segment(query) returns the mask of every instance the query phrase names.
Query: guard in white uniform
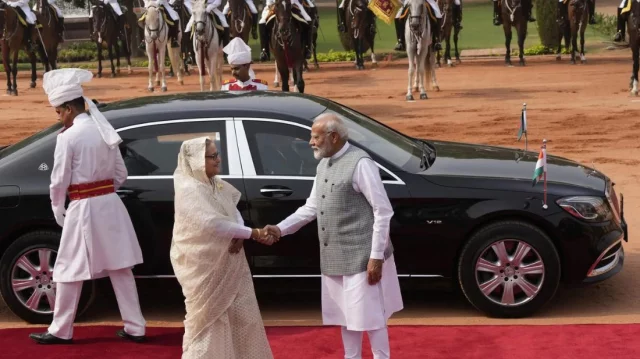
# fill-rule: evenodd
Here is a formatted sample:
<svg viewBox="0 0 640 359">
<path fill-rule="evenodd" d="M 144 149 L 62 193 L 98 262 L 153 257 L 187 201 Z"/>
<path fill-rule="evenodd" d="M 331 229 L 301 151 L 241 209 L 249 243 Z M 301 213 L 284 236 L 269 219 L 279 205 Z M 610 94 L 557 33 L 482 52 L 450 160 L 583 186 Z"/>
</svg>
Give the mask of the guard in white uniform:
<svg viewBox="0 0 640 359">
<path fill-rule="evenodd" d="M 275 3 L 275 0 L 266 0 L 265 5 L 263 8 L 259 22 L 261 51 L 260 61 L 266 61 L 270 59 L 270 40 L 271 28 L 266 26 L 267 19 Z M 311 55 L 311 46 L 312 38 L 311 25 L 312 19 L 298 0 L 291 0 L 292 7 L 297 8 L 300 14 L 307 23 L 304 25 L 303 29 L 302 37 L 305 42 L 305 58 L 309 59 Z M 303 0 L 310 7 L 315 8 L 314 0 Z"/>
<path fill-rule="evenodd" d="M 235 37 L 222 49 L 227 55 L 227 60 L 231 68 L 231 72 L 234 78 L 226 81 L 221 87 L 221 91 L 243 91 L 268 90 L 267 82 L 255 78 L 255 73 L 250 67 L 252 62 L 251 49 L 240 37 Z"/>
<path fill-rule="evenodd" d="M 56 0 L 48 0 L 48 4 L 56 11 L 57 16 L 59 20 L 58 34 L 60 41 L 64 41 L 64 15 L 61 9 L 55 4 Z M 33 6 L 33 11 L 37 11 L 38 9 L 39 2 L 36 2 Z M 40 9 L 41 14 L 45 10 L 41 9 Z"/>
<path fill-rule="evenodd" d="M 362 359 L 362 334 L 367 331 L 374 359 L 390 359 L 390 348 L 386 323 L 392 314 L 403 309 L 403 305 L 393 253 L 393 247 L 389 237 L 390 223 L 393 211 L 376 165 L 366 152 L 348 143 L 348 131 L 345 125 L 335 114 L 324 114 L 315 119 L 312 129 L 310 145 L 314 148 L 314 157 L 320 160 L 311 193 L 305 204 L 276 226 L 266 226 L 268 233 L 276 238 L 294 233 L 313 220 L 317 220 L 322 278 L 322 308 L 323 324 L 341 326 L 345 358 L 352 359 Z"/>
<path fill-rule="evenodd" d="M 73 324 L 82 288 L 83 281 L 106 277 L 110 277 L 124 324 L 124 330 L 119 330 L 116 334 L 123 338 L 138 342 L 145 340 L 145 321 L 141 312 L 132 267 L 143 262 L 141 251 L 130 217 L 120 198 L 115 192 L 127 179 L 127 171 L 118 146 L 122 140 L 92 101 L 83 96 L 82 83 L 90 81 L 93 75 L 90 71 L 79 69 L 60 69 L 44 73 L 43 86 L 52 107 L 54 107 L 65 127 L 58 135 L 54 155 L 54 163 L 51 175 L 50 193 L 52 210 L 56 221 L 62 228 L 62 235 L 54 268 L 54 280 L 57 286 L 53 321 L 45 333 L 29 335 L 36 342 L 44 344 L 71 343 L 73 335 Z M 67 211 L 64 206 L 67 194 L 71 200 Z M 89 114 L 85 113 L 85 101 L 89 108 Z"/>
<path fill-rule="evenodd" d="M 245 2 L 248 6 L 252 15 L 252 37 L 257 40 L 257 30 L 258 18 L 257 14 L 258 12 L 253 1 L 254 0 L 244 0 Z M 230 0 L 227 0 L 227 2 L 224 7 L 222 11 L 222 12 L 224 16 L 228 16 L 230 13 Z"/>
<path fill-rule="evenodd" d="M 27 22 L 27 26 L 25 30 L 25 35 L 27 43 L 29 47 L 32 51 L 37 51 L 37 46 L 32 40 L 33 32 L 34 28 L 37 24 L 37 19 L 36 15 L 29 7 L 29 0 L 3 0 L 6 4 L 14 8 L 18 8 L 24 13 L 25 21 Z"/>
<path fill-rule="evenodd" d="M 432 37 L 433 48 L 437 51 L 441 50 L 440 37 L 440 32 L 441 28 L 439 22 L 442 18 L 442 14 L 439 8 L 438 3 L 434 0 L 425 0 L 432 10 L 437 20 L 428 15 Z M 408 5 L 408 0 L 402 0 L 402 6 L 398 11 L 395 17 L 394 23 L 398 41 L 395 48 L 396 51 L 405 51 L 406 47 L 404 34 L 405 30 L 406 18 L 401 19 L 402 14 Z"/>
</svg>

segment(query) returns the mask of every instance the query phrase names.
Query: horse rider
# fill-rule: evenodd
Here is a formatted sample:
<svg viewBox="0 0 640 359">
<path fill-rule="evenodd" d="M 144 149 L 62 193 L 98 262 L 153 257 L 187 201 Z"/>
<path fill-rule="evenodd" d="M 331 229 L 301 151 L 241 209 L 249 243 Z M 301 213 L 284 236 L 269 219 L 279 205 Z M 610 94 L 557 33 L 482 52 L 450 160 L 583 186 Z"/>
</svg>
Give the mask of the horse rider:
<svg viewBox="0 0 640 359">
<path fill-rule="evenodd" d="M 251 49 L 240 37 L 236 37 L 229 42 L 229 44 L 222 49 L 227 55 L 228 62 L 231 68 L 231 72 L 234 79 L 225 81 L 221 88 L 221 91 L 251 91 L 260 90 L 258 91 L 268 90 L 267 82 L 261 80 L 255 79 L 255 74 L 250 67 L 252 62 Z"/>
<path fill-rule="evenodd" d="M 58 34 L 60 41 L 64 41 L 64 15 L 60 8 L 55 4 L 55 0 L 48 0 L 47 2 L 56 12 L 58 20 L 59 27 L 58 28 L 59 31 Z M 33 6 L 33 11 L 37 11 L 37 8 L 40 2 L 36 2 Z M 44 9 L 40 9 L 40 12 L 43 13 Z"/>
<path fill-rule="evenodd" d="M 532 17 L 532 9 L 533 5 L 532 0 L 522 0 L 521 3 L 522 8 L 524 11 L 524 15 L 526 19 L 530 22 L 534 22 L 537 20 Z M 502 25 L 502 20 L 499 8 L 500 4 L 499 1 L 503 0 L 493 0 L 493 22 L 495 26 Z"/>
<path fill-rule="evenodd" d="M 266 0 L 265 6 L 264 6 L 259 23 L 260 29 L 260 41 L 262 50 L 260 57 L 260 61 L 267 61 L 270 57 L 270 32 L 267 27 L 266 23 L 275 3 L 275 0 Z M 312 19 L 305 10 L 303 5 L 297 0 L 291 0 L 292 7 L 298 9 L 300 14 L 307 23 L 303 25 L 301 37 L 302 37 L 304 44 L 303 44 L 305 51 L 305 58 L 308 59 L 311 57 L 312 33 L 311 28 Z M 304 0 L 309 7 L 315 8 L 315 5 L 312 0 Z"/>
<path fill-rule="evenodd" d="M 183 6 L 186 8 L 189 15 L 192 15 L 192 1 L 190 0 L 182 0 Z M 175 4 L 176 0 L 171 0 L 169 1 L 169 5 L 171 5 L 175 10 Z"/>
<path fill-rule="evenodd" d="M 38 25 L 37 17 L 33 11 L 29 7 L 29 0 L 3 0 L 6 4 L 14 8 L 19 8 L 24 14 L 24 19 L 27 23 L 24 34 L 24 38 L 26 39 L 27 47 L 31 49 L 31 51 L 37 51 L 37 45 L 33 42 L 32 38 L 33 28 Z"/>
<path fill-rule="evenodd" d="M 628 15 L 631 8 L 631 0 L 622 0 L 617 10 L 617 31 L 614 38 L 614 42 L 623 42 L 626 36 L 625 31 L 626 33 L 626 24 L 628 19 Z"/>
<path fill-rule="evenodd" d="M 251 17 L 252 19 L 252 37 L 255 39 L 259 38 L 258 37 L 257 32 L 258 18 L 257 13 L 258 13 L 254 3 L 253 0 L 244 0 L 247 5 L 249 8 L 252 15 Z M 231 11 L 230 6 L 230 1 L 232 0 L 228 0 L 225 5 L 222 12 L 224 16 L 229 15 L 230 11 Z"/>
<path fill-rule="evenodd" d="M 144 6 L 146 10 L 151 6 L 156 6 L 160 8 L 162 13 L 163 8 L 169 16 L 173 24 L 166 22 L 169 29 L 168 36 L 171 42 L 171 48 L 179 48 L 180 46 L 177 39 L 179 32 L 179 16 L 172 6 L 169 5 L 166 0 L 144 0 Z M 144 35 L 139 46 L 140 49 L 145 49 L 145 40 Z M 118 1 L 116 0 L 103 0 L 106 1 Z"/>
<path fill-rule="evenodd" d="M 207 5 L 205 9 L 206 13 L 213 16 L 214 14 L 218 19 L 224 30 L 221 37 L 223 44 L 227 44 L 229 41 L 230 32 L 228 23 L 223 13 L 218 9 L 221 4 L 221 0 L 207 0 Z M 185 33 L 190 32 L 193 25 L 194 19 L 193 14 L 191 14 L 191 17 L 188 22 L 185 29 Z"/>
<path fill-rule="evenodd" d="M 424 0 L 431 7 L 433 14 L 437 20 L 435 20 L 431 15 L 426 15 L 430 22 L 430 27 L 432 35 L 432 41 L 434 50 L 437 51 L 441 50 L 440 37 L 440 29 L 439 20 L 443 17 L 436 0 Z M 405 22 L 400 19 L 407 6 L 409 5 L 409 0 L 403 0 L 401 7 L 396 14 L 394 22 L 398 41 L 395 48 L 396 51 L 404 51 L 406 47 L 404 36 L 405 27 L 404 26 Z"/>
<path fill-rule="evenodd" d="M 561 24 L 568 20 L 568 6 L 569 0 L 558 0 L 557 17 L 557 23 Z M 594 15 L 595 7 L 595 0 L 587 0 L 588 5 L 589 9 L 589 24 L 596 24 Z"/>
</svg>

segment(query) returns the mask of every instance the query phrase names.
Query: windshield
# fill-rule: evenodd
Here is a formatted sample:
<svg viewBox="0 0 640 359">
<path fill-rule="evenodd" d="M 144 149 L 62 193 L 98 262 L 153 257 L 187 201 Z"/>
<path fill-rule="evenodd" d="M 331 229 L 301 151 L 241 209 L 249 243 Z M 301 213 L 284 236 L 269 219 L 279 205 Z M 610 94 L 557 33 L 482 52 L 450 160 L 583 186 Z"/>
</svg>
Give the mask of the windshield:
<svg viewBox="0 0 640 359">
<path fill-rule="evenodd" d="M 0 151 L 0 159 L 8 156 L 24 148 L 45 137 L 52 133 L 60 131 L 62 128 L 62 123 L 56 121 L 56 124 L 47 128 L 42 131 L 7 147 L 1 150 Z"/>
<path fill-rule="evenodd" d="M 329 108 L 323 113 L 333 113 L 340 117 L 345 123 L 349 130 L 349 139 L 362 146 L 376 155 L 403 170 L 408 172 L 415 173 L 421 172 L 420 166 L 422 151 L 421 146 L 414 140 L 354 110 L 341 105 Z"/>
</svg>

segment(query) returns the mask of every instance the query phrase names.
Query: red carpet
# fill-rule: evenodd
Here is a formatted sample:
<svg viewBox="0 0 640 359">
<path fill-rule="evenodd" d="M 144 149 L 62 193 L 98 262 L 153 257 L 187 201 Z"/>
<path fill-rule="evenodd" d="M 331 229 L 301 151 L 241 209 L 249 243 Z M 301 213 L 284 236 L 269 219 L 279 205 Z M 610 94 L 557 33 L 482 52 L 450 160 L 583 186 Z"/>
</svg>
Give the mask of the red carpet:
<svg viewBox="0 0 640 359">
<path fill-rule="evenodd" d="M 640 358 L 640 324 L 627 325 L 573 325 L 539 326 L 390 326 L 392 358 L 401 359 L 453 358 L 460 359 L 551 359 L 565 358 L 569 359 Z M 142 359 L 180 358 L 183 328 L 148 328 L 149 341 L 144 344 L 129 343 L 115 336 L 116 327 L 99 326 L 95 327 L 75 327 L 75 345 L 60 345 L 44 346 L 36 344 L 27 337 L 29 333 L 34 332 L 33 328 L 0 330 L 0 358 L 7 359 L 13 358 L 28 359 L 70 358 L 111 359 L 127 358 Z M 343 354 L 339 329 L 334 327 L 267 327 L 267 332 L 275 359 L 285 358 L 306 359 L 341 359 Z M 363 351 L 364 358 L 371 358 L 368 341 L 365 336 Z"/>
</svg>

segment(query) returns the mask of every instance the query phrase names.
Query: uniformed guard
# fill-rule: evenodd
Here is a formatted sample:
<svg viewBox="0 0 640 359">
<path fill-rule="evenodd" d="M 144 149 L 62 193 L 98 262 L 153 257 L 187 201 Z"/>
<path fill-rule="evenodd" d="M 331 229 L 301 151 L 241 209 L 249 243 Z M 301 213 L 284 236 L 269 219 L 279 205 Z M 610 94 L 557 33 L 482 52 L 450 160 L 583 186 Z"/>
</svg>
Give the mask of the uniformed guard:
<svg viewBox="0 0 640 359">
<path fill-rule="evenodd" d="M 221 91 L 241 91 L 264 90 L 268 89 L 267 83 L 261 80 L 255 79 L 255 75 L 253 71 L 250 67 L 252 62 L 251 53 L 251 48 L 239 37 L 234 37 L 223 50 L 227 55 L 227 59 L 230 65 L 232 74 L 234 79 L 225 81 L 221 88 Z"/>
</svg>

